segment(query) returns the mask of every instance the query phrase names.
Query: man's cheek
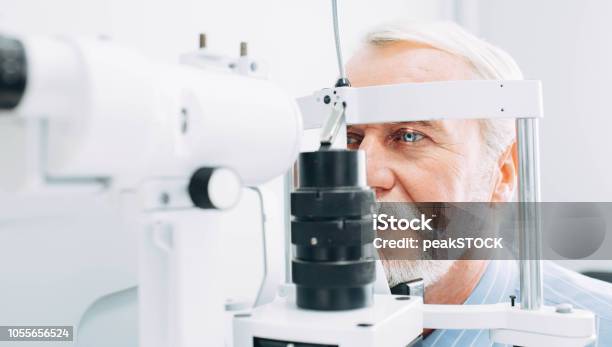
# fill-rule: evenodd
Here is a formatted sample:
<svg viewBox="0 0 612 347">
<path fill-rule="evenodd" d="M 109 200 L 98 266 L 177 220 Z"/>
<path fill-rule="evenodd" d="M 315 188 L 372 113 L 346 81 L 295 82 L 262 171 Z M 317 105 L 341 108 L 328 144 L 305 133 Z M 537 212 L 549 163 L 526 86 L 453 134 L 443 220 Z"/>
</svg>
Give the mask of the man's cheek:
<svg viewBox="0 0 612 347">
<path fill-rule="evenodd" d="M 436 168 L 433 167 L 429 169 L 420 168 L 419 170 L 411 169 L 403 170 L 397 174 L 398 180 L 399 192 L 400 191 L 410 198 L 400 201 L 431 202 L 441 202 L 458 201 L 462 196 L 458 189 L 461 185 L 458 182 L 458 178 L 453 173 L 454 170 L 441 165 Z"/>
</svg>

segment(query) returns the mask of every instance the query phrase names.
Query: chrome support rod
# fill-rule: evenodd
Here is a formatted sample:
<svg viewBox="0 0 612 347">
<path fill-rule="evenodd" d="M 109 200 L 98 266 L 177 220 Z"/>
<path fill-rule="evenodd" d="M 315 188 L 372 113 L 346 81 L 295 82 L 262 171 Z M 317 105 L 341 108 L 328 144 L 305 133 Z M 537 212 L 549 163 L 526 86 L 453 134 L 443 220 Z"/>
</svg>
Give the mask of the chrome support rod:
<svg viewBox="0 0 612 347">
<path fill-rule="evenodd" d="M 346 72 L 344 67 L 341 48 L 339 26 L 338 11 L 337 0 L 331 0 L 332 4 L 332 15 L 334 34 L 336 53 L 337 61 L 339 72 L 339 79 L 346 79 Z"/>
<path fill-rule="evenodd" d="M 291 231 L 291 209 L 290 205 L 291 199 L 291 193 L 294 187 L 294 182 L 293 177 L 295 169 L 295 165 L 293 165 L 284 176 L 283 183 L 283 191 L 284 215 L 285 235 L 284 239 L 285 259 L 285 283 L 292 283 L 292 274 L 291 270 L 292 264 L 292 254 Z"/>
<path fill-rule="evenodd" d="M 534 310 L 541 308 L 543 299 L 541 257 L 542 229 L 538 203 L 541 199 L 540 194 L 538 120 L 526 118 L 516 120 L 519 173 L 518 177 L 519 205 L 519 243 L 520 289 L 521 309 Z"/>
</svg>

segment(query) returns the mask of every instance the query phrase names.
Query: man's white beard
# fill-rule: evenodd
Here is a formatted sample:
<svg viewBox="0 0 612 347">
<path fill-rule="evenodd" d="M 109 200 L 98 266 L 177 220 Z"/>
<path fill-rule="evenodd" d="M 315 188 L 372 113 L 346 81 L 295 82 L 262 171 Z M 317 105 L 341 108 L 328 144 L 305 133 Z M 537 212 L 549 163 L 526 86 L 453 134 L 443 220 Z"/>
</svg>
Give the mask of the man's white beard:
<svg viewBox="0 0 612 347">
<path fill-rule="evenodd" d="M 425 287 L 427 287 L 439 281 L 443 276 L 447 274 L 456 260 L 391 260 L 381 259 L 383 265 L 387 276 L 387 281 L 390 287 L 419 278 L 423 279 Z"/>
<path fill-rule="evenodd" d="M 384 251 L 380 251 L 379 255 L 385 270 L 387 281 L 390 287 L 413 280 L 420 278 L 423 279 L 425 287 L 434 284 L 442 278 L 450 269 L 455 261 L 453 260 L 437 260 L 427 259 L 430 255 L 426 254 L 421 255 L 426 259 L 388 259 Z M 421 212 L 417 207 L 407 203 L 390 203 L 379 209 L 378 213 L 386 213 L 393 216 L 400 216 L 406 218 L 415 218 L 419 216 Z M 411 236 L 422 241 L 423 235 L 419 232 L 408 232 L 405 234 Z M 407 258 L 411 256 L 406 255 Z"/>
</svg>

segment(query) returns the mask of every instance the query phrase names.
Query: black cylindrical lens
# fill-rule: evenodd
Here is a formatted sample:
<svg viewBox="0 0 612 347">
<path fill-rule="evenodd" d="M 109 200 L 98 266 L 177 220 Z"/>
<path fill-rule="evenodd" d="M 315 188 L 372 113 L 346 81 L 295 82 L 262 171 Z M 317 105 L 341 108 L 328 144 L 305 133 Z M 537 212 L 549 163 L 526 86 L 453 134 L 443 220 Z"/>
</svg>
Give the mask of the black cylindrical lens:
<svg viewBox="0 0 612 347">
<path fill-rule="evenodd" d="M 20 41 L 0 36 L 0 110 L 9 110 L 15 108 L 21 100 L 24 94 L 26 85 L 27 69 L 26 56 L 24 46 Z"/>
<path fill-rule="evenodd" d="M 371 225 L 371 216 L 375 201 L 374 193 L 366 186 L 366 170 L 365 155 L 362 151 L 331 150 L 304 153 L 300 155 L 298 165 L 298 188 L 291 194 L 292 228 L 292 242 L 295 246 L 295 254 L 292 264 L 293 281 L 296 285 L 298 307 L 317 310 L 345 310 L 365 307 L 371 304 L 373 295 L 372 289 L 375 278 L 374 250 L 372 244 L 375 233 Z"/>
</svg>

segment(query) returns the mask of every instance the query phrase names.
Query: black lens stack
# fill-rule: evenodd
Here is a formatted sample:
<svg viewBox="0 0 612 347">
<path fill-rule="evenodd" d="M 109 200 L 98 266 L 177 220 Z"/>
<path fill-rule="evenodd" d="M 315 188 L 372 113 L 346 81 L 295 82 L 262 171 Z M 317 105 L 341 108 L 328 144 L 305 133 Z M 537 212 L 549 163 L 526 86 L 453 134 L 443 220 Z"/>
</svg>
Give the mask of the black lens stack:
<svg viewBox="0 0 612 347">
<path fill-rule="evenodd" d="M 22 98 L 25 91 L 27 70 L 25 49 L 22 43 L 16 40 L 0 36 L 0 109 L 6 110 L 15 108 L 19 103 Z"/>
<path fill-rule="evenodd" d="M 297 291 L 297 305 L 301 308 L 317 310 L 345 310 L 365 307 L 371 304 L 373 296 L 373 283 L 375 279 L 375 271 L 374 250 L 372 244 L 375 234 L 373 229 L 371 216 L 375 202 L 374 194 L 366 185 L 365 153 L 361 151 L 337 150 L 300 153 L 298 165 L 298 188 L 291 194 L 292 232 L 292 241 L 296 250 L 292 264 L 292 275 Z"/>
</svg>

